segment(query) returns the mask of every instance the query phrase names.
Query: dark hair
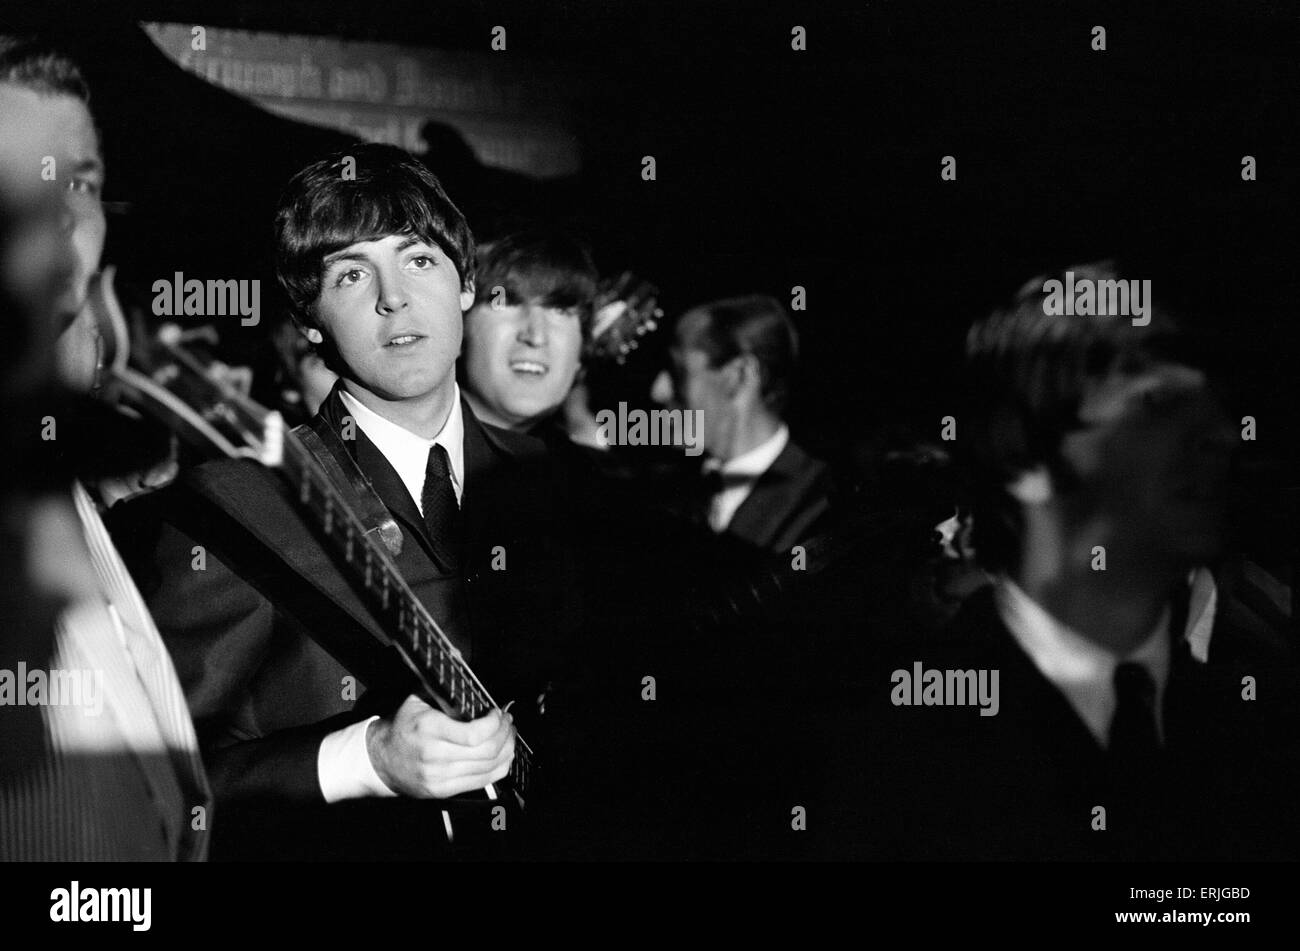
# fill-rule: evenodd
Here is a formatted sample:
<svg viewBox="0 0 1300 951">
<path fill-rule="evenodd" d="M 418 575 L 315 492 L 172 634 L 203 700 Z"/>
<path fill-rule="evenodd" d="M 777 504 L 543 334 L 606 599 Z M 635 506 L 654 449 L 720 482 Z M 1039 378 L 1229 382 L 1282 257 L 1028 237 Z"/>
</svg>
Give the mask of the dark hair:
<svg viewBox="0 0 1300 951">
<path fill-rule="evenodd" d="M 515 305 L 533 301 L 547 307 L 579 310 L 584 333 L 589 333 L 592 301 L 596 292 L 598 274 L 587 246 L 567 233 L 542 229 L 532 229 L 506 235 L 479 245 L 475 276 L 476 304 L 495 301 L 495 288 L 502 287 L 506 304 Z"/>
<path fill-rule="evenodd" d="M 1009 304 L 971 326 L 966 343 L 965 395 L 958 421 L 958 451 L 964 468 L 974 516 L 974 546 L 980 561 L 992 570 L 1011 567 L 1018 558 L 1022 527 L 1018 506 L 1005 489 L 1019 474 L 1038 465 L 1045 466 L 1057 484 L 1069 488 L 1074 478 L 1059 455 L 1064 436 L 1081 425 L 1078 414 L 1088 384 L 1116 372 L 1135 373 L 1159 359 L 1201 365 L 1170 314 L 1154 305 L 1147 326 L 1135 326 L 1129 316 L 1114 314 L 1086 316 L 1048 315 L 1045 305 L 1047 281 L 1056 280 L 1065 286 L 1067 269 L 1078 279 L 1101 281 L 1122 279 L 1112 261 L 1072 266 L 1028 281 Z"/>
<path fill-rule="evenodd" d="M 320 294 L 324 257 L 358 242 L 377 240 L 395 234 L 411 235 L 438 245 L 456 267 L 464 289 L 471 285 L 475 250 L 473 237 L 465 218 L 447 196 L 436 176 L 411 155 L 393 145 L 361 143 L 302 168 L 290 181 L 280 199 L 275 219 L 275 259 L 277 278 L 287 294 L 296 320 L 313 324 L 312 308 Z"/>
<path fill-rule="evenodd" d="M 14 84 L 47 95 L 69 95 L 89 104 L 89 89 L 79 68 L 71 59 L 52 44 L 38 37 L 0 37 L 0 83 Z"/>
<path fill-rule="evenodd" d="M 707 353 L 712 366 L 719 366 L 742 354 L 751 354 L 757 359 L 760 369 L 761 392 L 764 403 L 777 413 L 782 413 L 789 400 L 798 350 L 797 332 L 784 307 L 773 297 L 755 294 L 724 299 L 695 307 L 688 313 L 704 313 L 708 318 L 705 326 L 689 344 Z"/>
</svg>

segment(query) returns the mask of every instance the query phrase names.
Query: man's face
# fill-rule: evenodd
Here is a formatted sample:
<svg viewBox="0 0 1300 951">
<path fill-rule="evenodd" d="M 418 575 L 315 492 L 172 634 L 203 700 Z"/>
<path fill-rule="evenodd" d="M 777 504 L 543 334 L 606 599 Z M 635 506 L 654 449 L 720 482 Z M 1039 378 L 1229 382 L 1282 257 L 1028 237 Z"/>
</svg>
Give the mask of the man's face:
<svg viewBox="0 0 1300 951">
<path fill-rule="evenodd" d="M 65 383 L 84 389 L 92 383 L 98 356 L 98 331 L 89 313 L 82 311 L 91 277 L 98 271 L 107 228 L 100 199 L 105 170 L 93 121 L 85 104 L 75 97 L 61 94 L 46 95 L 8 83 L 0 83 L 0 185 L 16 204 L 39 200 L 38 192 L 56 189 L 63 207 L 61 224 L 72 246 L 74 265 L 56 302 L 56 315 L 62 332 L 58 346 L 58 364 Z"/>
<path fill-rule="evenodd" d="M 476 304 L 465 317 L 465 384 L 499 422 L 511 427 L 525 426 L 559 408 L 570 391 L 580 365 L 582 341 L 581 317 L 578 309 L 549 307 L 536 302 L 496 305 L 489 301 Z"/>
<path fill-rule="evenodd" d="M 347 377 L 386 401 L 418 400 L 452 379 L 462 333 L 462 312 L 472 301 L 472 291 L 462 291 L 460 274 L 438 246 L 411 235 L 392 235 L 373 241 L 359 242 L 325 257 L 320 295 L 315 306 L 315 317 L 321 332 L 336 348 Z"/>
<path fill-rule="evenodd" d="M 1069 519 L 1090 543 L 1106 546 L 1110 571 L 1117 559 L 1141 558 L 1166 558 L 1180 563 L 1197 564 L 1214 557 L 1223 545 L 1230 457 L 1237 435 L 1201 371 L 1180 364 L 1159 363 L 1135 375 L 1115 375 L 1090 387 L 1079 413 L 1085 428 L 1065 436 L 1061 451 L 1081 483 L 1063 496 Z"/>
<path fill-rule="evenodd" d="M 702 412 L 704 450 L 715 455 L 728 444 L 736 422 L 732 397 L 735 387 L 735 368 L 728 366 L 712 367 L 709 355 L 698 343 L 707 326 L 708 316 L 700 312 L 691 312 L 678 322 L 673 346 L 669 350 L 669 367 L 660 373 L 653 383 L 650 397 L 658 403 L 671 408 Z"/>
</svg>

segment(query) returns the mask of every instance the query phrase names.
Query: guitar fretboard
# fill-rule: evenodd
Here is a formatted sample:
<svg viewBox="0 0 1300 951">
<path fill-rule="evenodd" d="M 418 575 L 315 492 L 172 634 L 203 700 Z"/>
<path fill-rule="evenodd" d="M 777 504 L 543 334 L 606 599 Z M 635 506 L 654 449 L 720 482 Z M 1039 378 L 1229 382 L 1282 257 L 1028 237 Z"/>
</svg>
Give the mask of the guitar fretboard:
<svg viewBox="0 0 1300 951">
<path fill-rule="evenodd" d="M 455 713 L 467 719 L 480 717 L 498 706 L 400 573 L 386 548 L 374 533 L 368 533 L 359 518 L 344 501 L 326 471 L 296 435 L 286 432 L 282 468 L 302 507 L 351 570 L 357 582 L 371 599 L 372 605 L 404 658 L 426 688 L 448 700 Z M 531 774 L 531 748 L 518 736 L 509 778 L 522 796 Z"/>
</svg>

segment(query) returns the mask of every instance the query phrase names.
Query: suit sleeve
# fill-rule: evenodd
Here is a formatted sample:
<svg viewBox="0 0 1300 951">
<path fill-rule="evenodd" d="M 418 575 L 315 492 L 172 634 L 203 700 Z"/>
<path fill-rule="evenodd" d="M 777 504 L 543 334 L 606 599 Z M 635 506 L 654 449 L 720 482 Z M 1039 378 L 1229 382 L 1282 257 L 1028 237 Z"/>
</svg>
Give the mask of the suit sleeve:
<svg viewBox="0 0 1300 951">
<path fill-rule="evenodd" d="M 254 697 L 259 673 L 276 651 L 278 612 L 248 576 L 241 576 L 228 562 L 219 515 L 179 485 L 134 503 L 118 507 L 111 513 L 115 534 L 176 666 L 202 746 L 204 758 L 218 800 L 274 800 L 323 803 L 316 760 L 322 739 L 334 730 L 363 717 L 359 714 L 344 714 L 285 729 L 264 729 Z"/>
</svg>

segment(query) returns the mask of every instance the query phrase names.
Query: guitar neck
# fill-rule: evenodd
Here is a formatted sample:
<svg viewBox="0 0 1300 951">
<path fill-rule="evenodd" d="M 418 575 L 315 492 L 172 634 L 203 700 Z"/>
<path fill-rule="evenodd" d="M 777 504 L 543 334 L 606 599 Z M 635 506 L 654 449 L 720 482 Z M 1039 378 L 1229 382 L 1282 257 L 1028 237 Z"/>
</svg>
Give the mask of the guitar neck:
<svg viewBox="0 0 1300 951">
<path fill-rule="evenodd" d="M 281 471 L 296 493 L 300 506 L 330 543 L 370 599 L 373 607 L 403 658 L 432 697 L 438 700 L 448 714 L 464 719 L 477 718 L 497 708 L 497 704 L 400 573 L 386 547 L 364 525 L 343 498 L 321 464 L 295 434 L 287 432 Z M 518 736 L 510 775 L 517 791 L 525 789 L 531 769 L 531 748 Z"/>
</svg>

